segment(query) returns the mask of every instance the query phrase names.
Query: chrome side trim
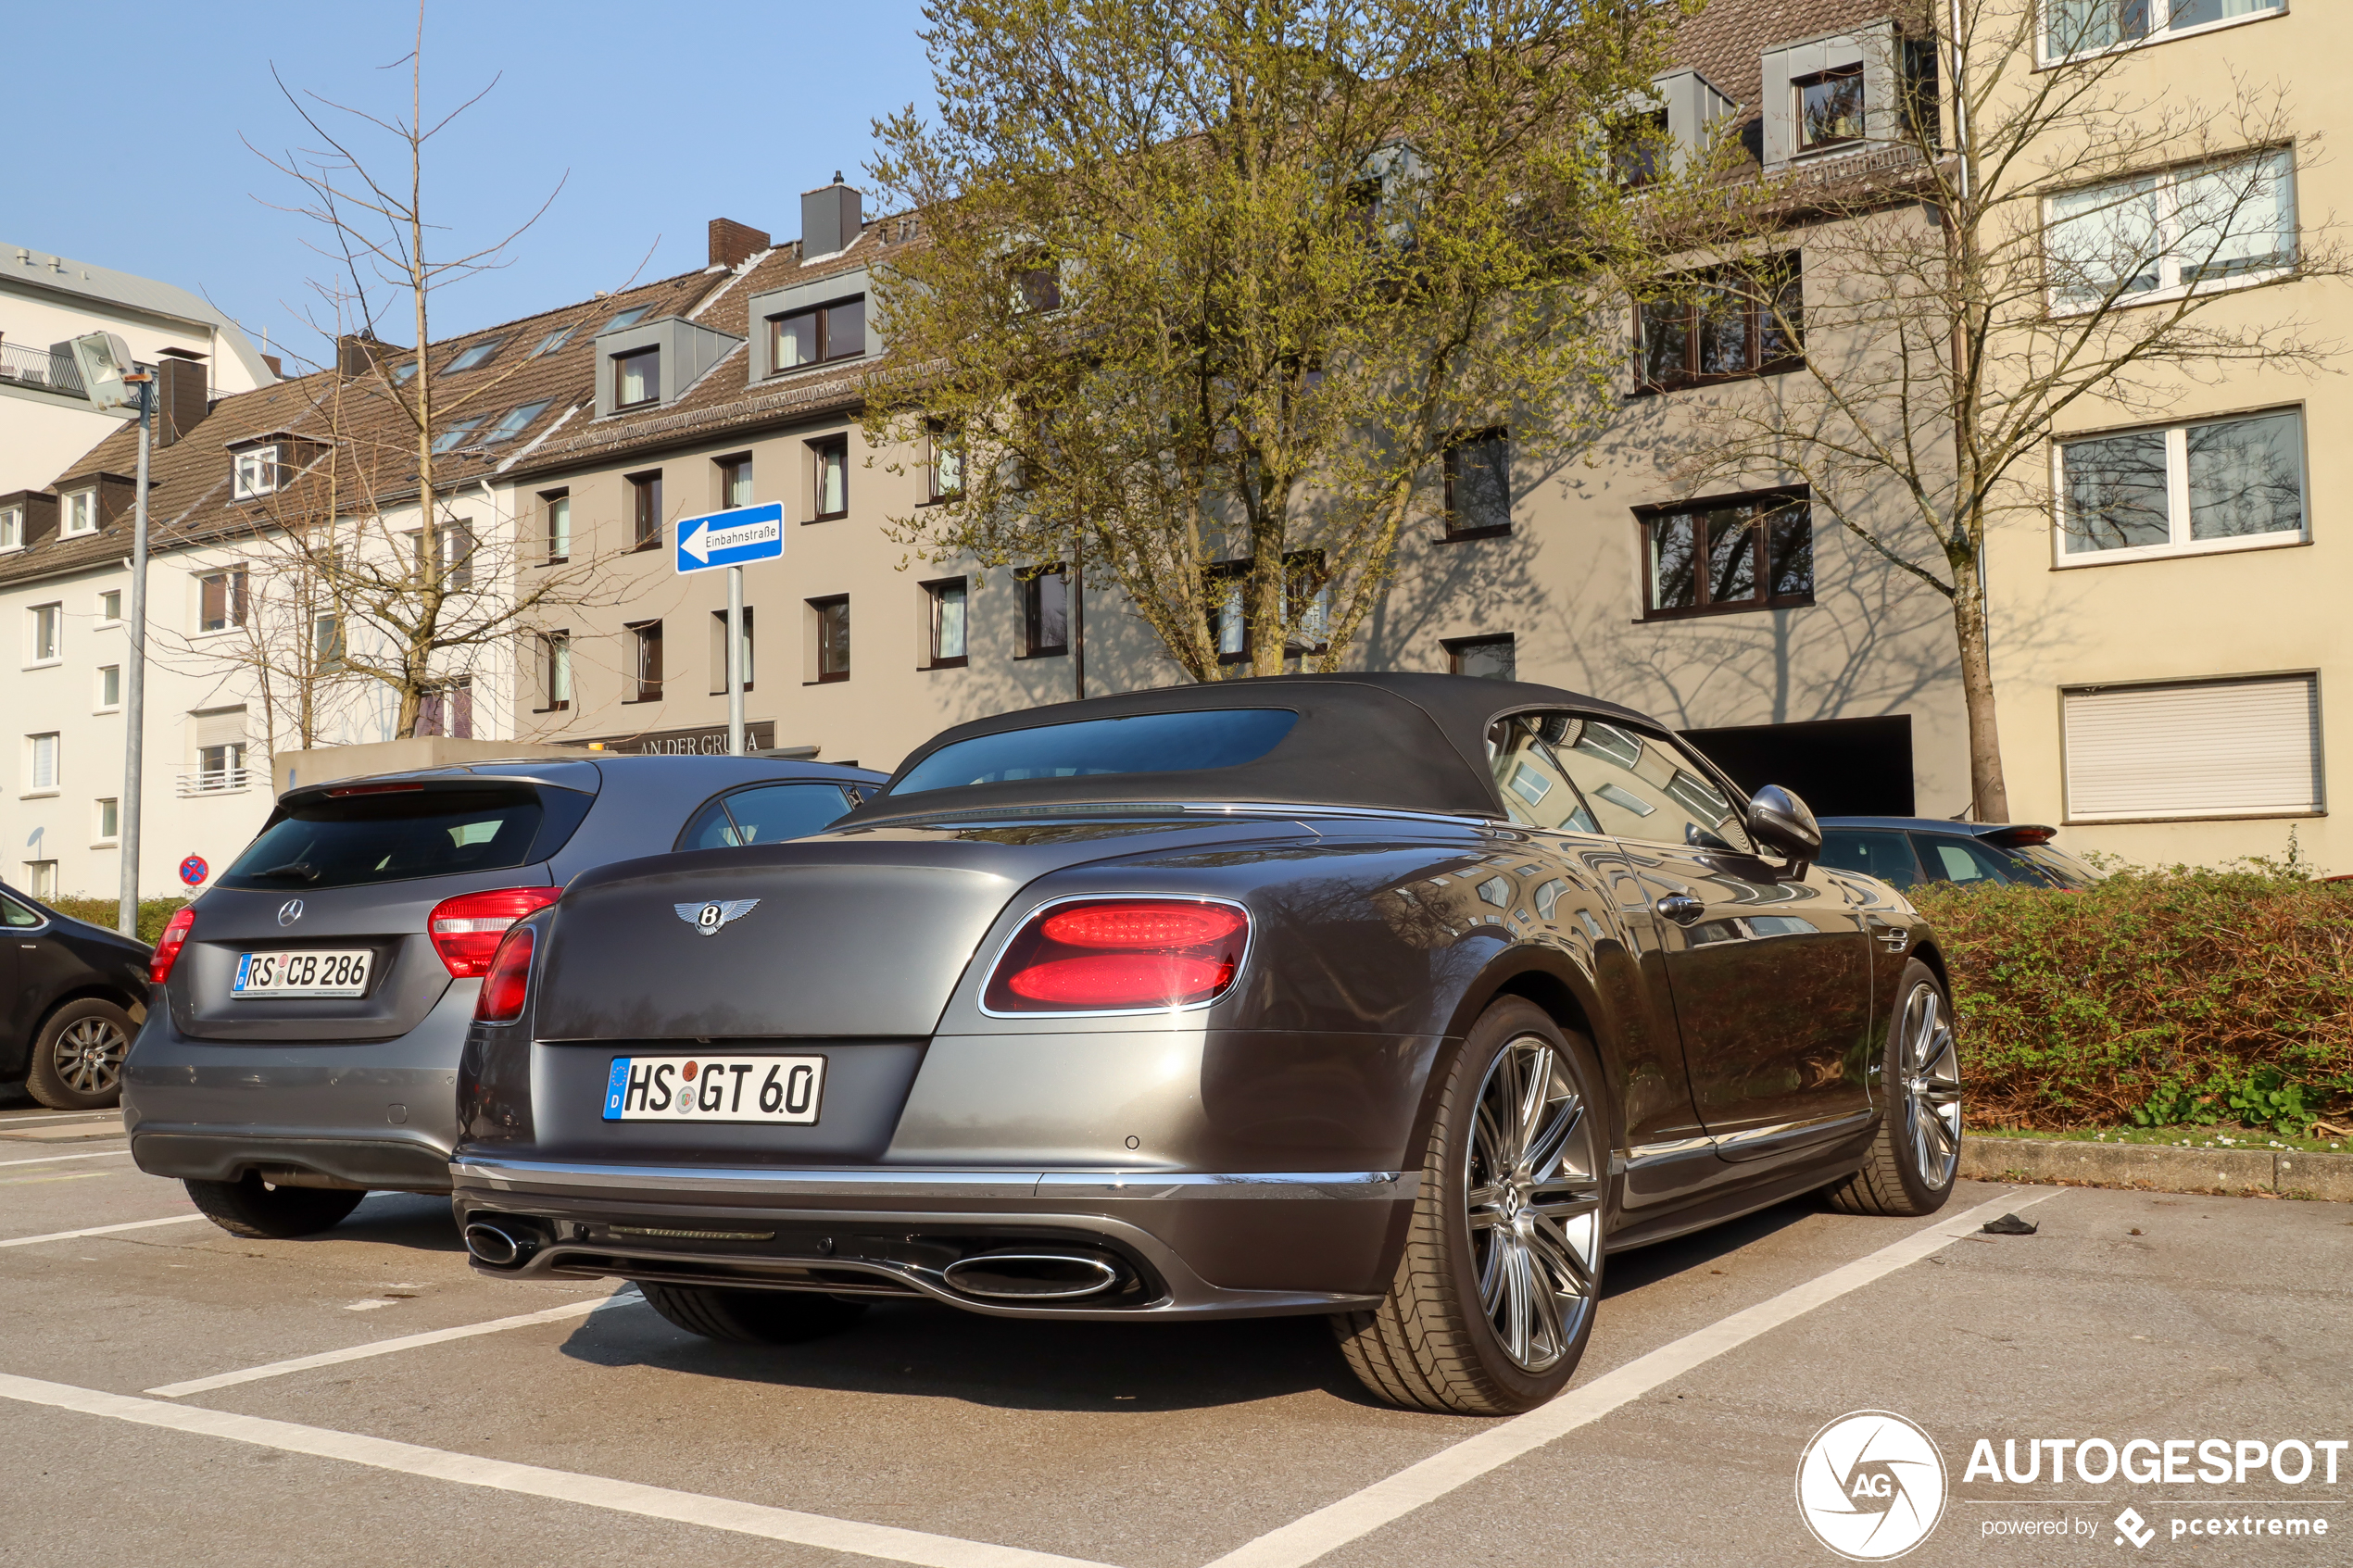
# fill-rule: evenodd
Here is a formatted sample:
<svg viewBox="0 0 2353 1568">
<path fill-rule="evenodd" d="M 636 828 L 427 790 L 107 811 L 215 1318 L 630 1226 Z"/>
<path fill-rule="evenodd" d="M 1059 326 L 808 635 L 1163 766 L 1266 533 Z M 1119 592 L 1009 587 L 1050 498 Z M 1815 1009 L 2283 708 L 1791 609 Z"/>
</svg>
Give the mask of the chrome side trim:
<svg viewBox="0 0 2353 1568">
<path fill-rule="evenodd" d="M 1819 1117 L 1743 1130 L 1720 1135 L 1714 1140 L 1719 1149 L 1728 1151 L 1805 1134 L 1830 1135 L 1851 1129 L 1859 1129 L 1879 1115 L 1877 1109 L 1867 1109 L 1859 1111 Z"/>
<path fill-rule="evenodd" d="M 1631 1170 L 1676 1160 L 1713 1154 L 1718 1151 L 1718 1141 L 1716 1137 L 1703 1135 L 1633 1147 L 1625 1156 L 1624 1168 Z"/>
<path fill-rule="evenodd" d="M 1113 1198 L 1121 1200 L 1276 1199 L 1401 1199 L 1418 1193 L 1419 1173 L 1242 1173 L 902 1171 L 867 1166 L 837 1170 L 772 1170 L 538 1162 L 474 1157 L 452 1163 L 453 1178 L 494 1191 L 599 1189 L 630 1192 L 756 1195 L 770 1199 L 812 1198 L 958 1199 Z"/>
</svg>

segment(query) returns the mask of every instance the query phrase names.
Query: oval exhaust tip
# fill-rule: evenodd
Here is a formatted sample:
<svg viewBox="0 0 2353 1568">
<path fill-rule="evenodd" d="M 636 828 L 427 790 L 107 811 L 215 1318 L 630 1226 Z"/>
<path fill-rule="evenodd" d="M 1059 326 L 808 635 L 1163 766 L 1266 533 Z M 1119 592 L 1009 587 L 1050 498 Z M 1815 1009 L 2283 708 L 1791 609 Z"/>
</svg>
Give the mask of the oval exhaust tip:
<svg viewBox="0 0 2353 1568">
<path fill-rule="evenodd" d="M 1030 1251 L 984 1254 L 957 1261 L 941 1272 L 948 1286 L 967 1295 L 995 1299 L 1057 1300 L 1089 1297 L 1115 1287 L 1122 1280 L 1122 1270 L 1109 1260 L 1088 1254 Z"/>
<path fill-rule="evenodd" d="M 522 1247 L 513 1236 L 491 1224 L 478 1222 L 467 1225 L 462 1234 L 464 1244 L 474 1258 L 492 1267 L 509 1267 L 518 1261 L 522 1253 Z"/>
</svg>

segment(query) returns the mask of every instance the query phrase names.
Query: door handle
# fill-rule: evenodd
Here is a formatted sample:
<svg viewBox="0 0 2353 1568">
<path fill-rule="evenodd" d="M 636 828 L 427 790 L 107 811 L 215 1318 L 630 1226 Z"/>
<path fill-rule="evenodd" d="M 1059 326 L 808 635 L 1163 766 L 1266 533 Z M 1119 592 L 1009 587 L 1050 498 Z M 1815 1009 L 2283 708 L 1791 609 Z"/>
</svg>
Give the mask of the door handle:
<svg viewBox="0 0 2353 1568">
<path fill-rule="evenodd" d="M 1689 925 L 1705 915 L 1705 905 L 1699 899 L 1686 893 L 1673 893 L 1658 898 L 1654 906 L 1655 914 L 1682 925 Z"/>
</svg>

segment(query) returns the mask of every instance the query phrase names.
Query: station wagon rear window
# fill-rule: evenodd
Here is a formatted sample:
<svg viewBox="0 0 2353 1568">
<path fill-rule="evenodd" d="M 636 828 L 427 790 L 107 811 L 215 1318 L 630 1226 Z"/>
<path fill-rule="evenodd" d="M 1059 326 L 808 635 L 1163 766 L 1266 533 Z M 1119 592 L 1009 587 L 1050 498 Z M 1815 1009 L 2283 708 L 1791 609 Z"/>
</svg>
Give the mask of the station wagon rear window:
<svg viewBox="0 0 2353 1568">
<path fill-rule="evenodd" d="M 523 785 L 479 789 L 390 791 L 314 800 L 296 807 L 269 825 L 220 879 L 220 885 L 252 891 L 323 889 L 521 867 L 538 858 L 532 851 L 550 813 L 536 788 Z M 577 824 L 577 811 L 562 811 L 564 834 Z"/>
<path fill-rule="evenodd" d="M 1278 745 L 1299 720 L 1296 711 L 1275 709 L 1225 709 L 1148 714 L 1046 725 L 973 737 L 946 746 L 921 760 L 887 792 L 899 796 L 974 784 L 1106 775 L 1209 771 L 1256 761 Z"/>
</svg>

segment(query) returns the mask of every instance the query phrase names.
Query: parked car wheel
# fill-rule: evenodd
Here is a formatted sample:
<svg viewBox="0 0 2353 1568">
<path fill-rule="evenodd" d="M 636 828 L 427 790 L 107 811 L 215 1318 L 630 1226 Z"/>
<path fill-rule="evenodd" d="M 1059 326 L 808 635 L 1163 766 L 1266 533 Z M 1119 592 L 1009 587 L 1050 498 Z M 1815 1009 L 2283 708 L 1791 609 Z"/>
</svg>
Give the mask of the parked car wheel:
<svg viewBox="0 0 2353 1568">
<path fill-rule="evenodd" d="M 703 1337 L 732 1343 L 790 1344 L 816 1338 L 847 1327 L 865 1312 L 865 1302 L 802 1292 L 679 1286 L 640 1281 L 637 1287 L 659 1313 L 674 1325 Z"/>
<path fill-rule="evenodd" d="M 248 1172 L 240 1181 L 227 1182 L 190 1179 L 183 1184 L 195 1207 L 228 1233 L 249 1239 L 290 1239 L 330 1229 L 352 1212 L 368 1193 L 357 1190 L 279 1185 L 266 1183 L 258 1173 Z"/>
<path fill-rule="evenodd" d="M 1406 1245 L 1386 1299 L 1375 1311 L 1335 1315 L 1333 1325 L 1350 1366 L 1368 1388 L 1391 1403 L 1444 1413 L 1496 1417 L 1521 1412 L 1549 1400 L 1567 1384 L 1590 1336 L 1603 1271 L 1607 1131 L 1592 1049 L 1529 1001 L 1508 997 L 1483 1013 L 1452 1068 L 1433 1123 Z"/>
<path fill-rule="evenodd" d="M 1906 964 L 1889 1026 L 1882 1079 L 1885 1113 L 1863 1167 L 1827 1190 L 1832 1205 L 1848 1212 L 1889 1216 L 1922 1216 L 1938 1210 L 1949 1198 L 1957 1173 L 1961 1133 L 1961 1087 L 1949 1003 L 1942 985 L 1925 964 L 1915 959 Z"/>
<path fill-rule="evenodd" d="M 53 1109 L 74 1110 L 104 1109 L 119 1103 L 122 1065 L 135 1029 L 127 1012 L 111 1003 L 94 997 L 64 1003 L 48 1018 L 36 1038 L 27 1071 L 26 1089 L 39 1102 Z"/>
</svg>

